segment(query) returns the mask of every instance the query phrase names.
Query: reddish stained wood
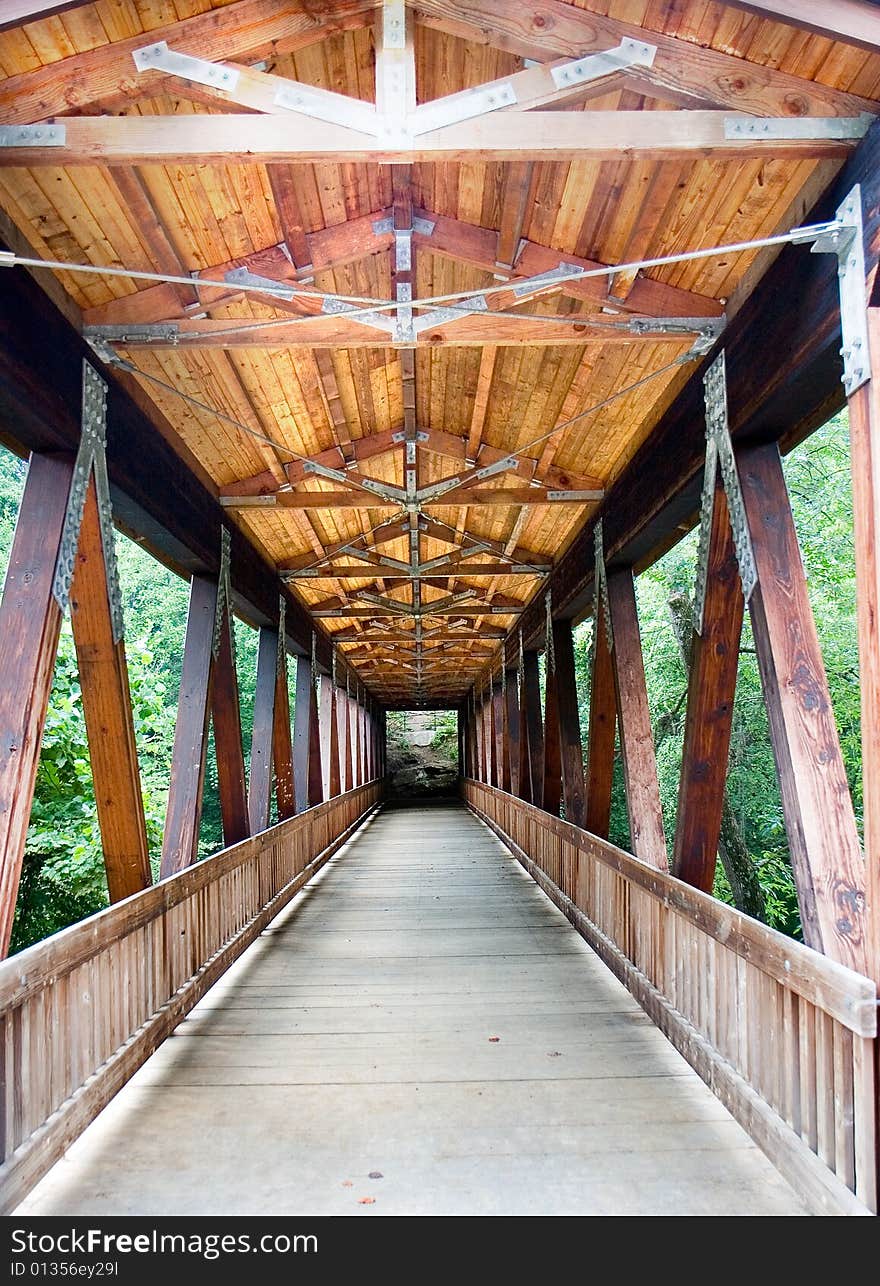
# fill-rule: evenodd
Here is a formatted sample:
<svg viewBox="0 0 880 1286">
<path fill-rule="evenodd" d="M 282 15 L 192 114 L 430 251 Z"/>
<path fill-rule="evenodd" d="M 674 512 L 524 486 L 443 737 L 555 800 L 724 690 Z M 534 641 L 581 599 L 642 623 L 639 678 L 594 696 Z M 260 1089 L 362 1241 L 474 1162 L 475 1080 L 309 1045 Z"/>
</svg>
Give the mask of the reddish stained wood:
<svg viewBox="0 0 880 1286">
<path fill-rule="evenodd" d="M 877 546 L 880 539 L 880 309 L 871 306 L 867 314 L 873 378 L 849 398 L 849 408 L 859 652 L 864 820 L 864 850 L 873 858 L 867 864 L 867 896 L 870 938 L 867 975 L 880 982 L 880 861 L 876 860 L 880 850 L 880 551 Z"/>
<path fill-rule="evenodd" d="M 556 691 L 563 796 L 566 820 L 580 827 L 584 826 L 586 812 L 583 755 L 579 717 L 579 709 L 571 623 L 567 621 L 555 621 L 553 627 Z"/>
<path fill-rule="evenodd" d="M 296 813 L 304 811 L 309 805 L 309 760 L 311 693 L 311 663 L 307 656 L 297 656 L 296 661 L 294 711 L 293 766 Z"/>
<path fill-rule="evenodd" d="M 613 631 L 613 663 L 621 748 L 632 846 L 636 857 L 661 870 L 667 870 L 667 856 L 653 738 L 647 694 L 633 576 L 626 568 L 608 575 L 608 595 Z"/>
<path fill-rule="evenodd" d="M 114 641 L 105 557 L 94 477 L 88 484 L 71 589 L 70 605 L 97 810 L 110 900 L 116 902 L 151 885 L 152 879 L 124 643 Z"/>
<path fill-rule="evenodd" d="M 493 689 L 493 715 L 496 753 L 495 757 L 496 769 L 496 784 L 499 789 L 509 792 L 510 786 L 510 761 L 506 722 L 506 703 L 504 693 L 500 685 Z"/>
<path fill-rule="evenodd" d="M 605 839 L 608 838 L 611 808 L 617 711 L 613 659 L 609 648 L 603 612 L 598 611 L 594 624 L 587 765 L 585 829 Z"/>
<path fill-rule="evenodd" d="M 160 871 L 161 879 L 173 874 L 196 862 L 202 803 L 212 667 L 212 644 L 217 597 L 217 583 L 201 577 L 192 577 L 182 668 Z"/>
<path fill-rule="evenodd" d="M 507 737 L 509 745 L 509 789 L 511 793 L 519 795 L 521 765 L 520 760 L 521 753 L 520 744 L 521 731 L 520 722 L 519 695 L 517 685 L 517 674 L 515 670 L 508 670 L 506 679 L 507 708 L 506 712 L 507 728 Z"/>
<path fill-rule="evenodd" d="M 273 735 L 277 686 L 278 635 L 276 630 L 263 627 L 259 636 L 248 791 L 248 810 L 251 834 L 256 834 L 268 827 L 271 795 Z"/>
<path fill-rule="evenodd" d="M 0 672 L 4 678 L 0 692 L 0 955 L 8 952 L 41 743 L 61 624 L 61 613 L 51 591 L 72 472 L 71 460 L 32 455 L 16 526 L 0 608 Z"/>
<path fill-rule="evenodd" d="M 296 814 L 296 797 L 294 777 L 290 702 L 288 684 L 287 658 L 285 652 L 281 666 L 276 666 L 274 712 L 272 734 L 272 753 L 277 807 L 279 820 L 284 820 Z"/>
<path fill-rule="evenodd" d="M 353 713 L 353 699 L 346 692 L 344 699 L 343 763 L 344 771 L 344 779 L 342 783 L 343 792 L 352 789 L 356 784 L 354 776 L 354 765 L 352 741 L 354 724 Z"/>
<path fill-rule="evenodd" d="M 693 633 L 692 641 L 685 730 L 673 856 L 673 874 L 705 892 L 712 892 L 723 809 L 744 604 L 725 491 L 719 474 L 716 484 L 709 551 L 702 634 Z"/>
<path fill-rule="evenodd" d="M 248 812 L 247 787 L 242 742 L 239 694 L 232 637 L 233 621 L 228 609 L 224 613 L 211 687 L 211 707 L 216 755 L 218 786 L 224 841 L 227 846 L 249 837 L 250 831 Z"/>
<path fill-rule="evenodd" d="M 560 749 L 559 711 L 556 676 L 555 670 L 545 652 L 545 704 L 544 737 L 543 809 L 558 818 L 562 797 L 562 765 Z"/>
<path fill-rule="evenodd" d="M 749 607 L 767 709 L 806 943 L 863 974 L 869 967 L 865 885 L 866 875 L 826 677 L 778 449 L 775 444 L 742 449 L 738 454 L 740 477 L 759 579 Z"/>
<path fill-rule="evenodd" d="M 538 806 L 542 806 L 543 790 L 544 752 L 538 653 L 532 650 L 524 652 L 520 704 L 522 715 L 522 734 L 520 768 L 520 797 Z"/>
<path fill-rule="evenodd" d="M 332 683 L 329 676 L 321 675 L 319 681 L 319 690 L 317 694 L 319 737 L 322 772 L 322 798 L 326 801 L 332 796 L 331 779 L 332 767 L 331 748 L 331 730 L 334 720 Z"/>
</svg>

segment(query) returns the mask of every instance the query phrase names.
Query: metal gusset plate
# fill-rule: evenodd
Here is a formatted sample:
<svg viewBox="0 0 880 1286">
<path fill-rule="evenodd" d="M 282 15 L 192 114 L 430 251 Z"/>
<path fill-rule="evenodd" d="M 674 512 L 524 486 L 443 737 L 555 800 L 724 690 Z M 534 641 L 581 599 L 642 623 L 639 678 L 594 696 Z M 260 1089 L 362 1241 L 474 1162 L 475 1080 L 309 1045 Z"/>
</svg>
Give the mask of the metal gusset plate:
<svg viewBox="0 0 880 1286">
<path fill-rule="evenodd" d="M 729 433 L 725 355 L 723 349 L 704 377 L 707 443 L 711 438 L 716 450 L 726 494 L 734 543 L 744 596 L 747 604 L 757 583 L 757 572 L 732 441 Z"/>
</svg>

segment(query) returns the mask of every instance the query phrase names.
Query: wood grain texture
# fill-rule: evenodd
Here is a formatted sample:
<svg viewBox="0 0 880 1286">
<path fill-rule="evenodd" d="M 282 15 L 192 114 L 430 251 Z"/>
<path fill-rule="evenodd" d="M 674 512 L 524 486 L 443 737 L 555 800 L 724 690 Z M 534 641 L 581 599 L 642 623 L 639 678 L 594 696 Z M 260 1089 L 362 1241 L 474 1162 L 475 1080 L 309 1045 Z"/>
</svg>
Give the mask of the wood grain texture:
<svg viewBox="0 0 880 1286">
<path fill-rule="evenodd" d="M 759 582 L 749 606 L 799 899 L 805 942 L 862 973 L 869 967 L 865 887 L 866 875 L 827 681 L 778 449 L 775 444 L 742 449 L 737 457 Z"/>
<path fill-rule="evenodd" d="M 538 653 L 534 651 L 524 652 L 520 699 L 523 732 L 520 777 L 521 786 L 520 795 L 529 802 L 541 806 L 543 801 L 544 763 L 544 735 L 541 705 Z"/>
<path fill-rule="evenodd" d="M 650 717 L 633 576 L 630 571 L 612 571 L 608 577 L 608 598 L 611 615 L 614 645 L 612 654 L 618 715 L 618 723 L 632 845 L 637 857 L 662 871 L 667 869 L 667 856 L 653 736 Z"/>
<path fill-rule="evenodd" d="M 15 530 L 0 607 L 0 672 L 4 678 L 0 692 L 0 955 L 8 951 L 45 720 L 61 625 L 61 613 L 51 591 L 72 475 L 72 460 L 33 455 L 31 459 Z"/>
<path fill-rule="evenodd" d="M 282 665 L 275 670 L 275 695 L 272 731 L 272 758 L 277 807 L 279 820 L 286 820 L 296 814 L 296 796 L 294 769 L 287 653 L 282 658 Z"/>
<path fill-rule="evenodd" d="M 152 880 L 124 641 L 114 642 L 106 564 L 94 477 L 88 486 L 80 531 L 70 596 L 70 609 L 99 826 L 110 901 L 117 901 L 150 886 Z"/>
<path fill-rule="evenodd" d="M 586 779 L 586 804 L 585 829 L 603 838 L 608 839 L 610 819 L 617 719 L 617 705 L 613 662 L 602 613 L 595 617 L 591 673 L 590 706 Z"/>
<path fill-rule="evenodd" d="M 227 846 L 247 838 L 251 834 L 248 813 L 248 797 L 242 738 L 239 690 L 235 659 L 232 614 L 226 609 L 221 625 L 219 642 L 211 683 L 211 709 L 216 755 L 218 786 L 224 841 Z"/>
<path fill-rule="evenodd" d="M 576 826 L 584 826 L 586 811 L 583 754 L 579 717 L 579 703 L 576 678 L 572 630 L 569 622 L 555 621 L 553 627 L 553 639 L 555 663 L 555 675 L 563 798 L 566 819 Z"/>
<path fill-rule="evenodd" d="M 672 867 L 675 876 L 707 892 L 712 892 L 724 801 L 744 602 L 723 482 L 717 477 L 709 549 L 702 632 L 692 635 L 685 730 Z"/>
<path fill-rule="evenodd" d="M 172 758 L 168 802 L 166 812 L 160 872 L 162 880 L 196 862 L 202 804 L 213 658 L 212 645 L 217 598 L 217 584 L 205 578 L 193 576 L 191 585 Z"/>
<path fill-rule="evenodd" d="M 273 735 L 275 724 L 275 704 L 277 691 L 278 632 L 264 627 L 259 634 L 256 681 L 254 694 L 253 723 L 248 783 L 248 809 L 250 834 L 256 834 L 268 827 L 272 779 Z"/>
</svg>

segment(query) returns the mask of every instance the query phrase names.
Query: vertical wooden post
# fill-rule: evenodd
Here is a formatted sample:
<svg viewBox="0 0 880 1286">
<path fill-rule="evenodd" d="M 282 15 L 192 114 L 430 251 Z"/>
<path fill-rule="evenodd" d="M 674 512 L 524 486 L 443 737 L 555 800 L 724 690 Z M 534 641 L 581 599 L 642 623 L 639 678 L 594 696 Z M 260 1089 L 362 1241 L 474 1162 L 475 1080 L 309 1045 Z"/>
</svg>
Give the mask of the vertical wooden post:
<svg viewBox="0 0 880 1286">
<path fill-rule="evenodd" d="M 297 812 L 291 732 L 291 721 L 286 644 L 282 636 L 276 662 L 274 714 L 272 732 L 272 751 L 277 809 L 280 820 L 286 820 Z"/>
<path fill-rule="evenodd" d="M 872 378 L 849 397 L 849 407 L 860 678 L 864 837 L 869 945 L 867 955 L 867 974 L 880 984 L 880 307 L 869 306 L 867 318 Z"/>
<path fill-rule="evenodd" d="M 506 765 L 508 786 L 505 786 L 505 743 L 506 739 L 505 718 L 506 713 L 502 689 L 500 684 L 492 689 L 492 713 L 494 736 L 494 773 L 493 784 L 499 789 L 504 790 L 509 788 L 509 756 Z"/>
<path fill-rule="evenodd" d="M 31 459 L 14 537 L 0 608 L 0 866 L 0 955 L 8 952 L 45 720 L 61 625 L 61 611 L 51 592 L 72 475 L 72 461 L 35 455 Z"/>
<path fill-rule="evenodd" d="M 242 740 L 238 683 L 235 662 L 232 615 L 227 606 L 221 626 L 219 642 L 211 687 L 211 707 L 213 722 L 219 794 L 224 842 L 227 846 L 242 840 L 250 834 L 247 801 L 247 789 Z"/>
<path fill-rule="evenodd" d="M 668 870 L 666 846 L 640 636 L 633 575 L 629 568 L 608 574 L 608 598 L 612 624 L 614 673 L 624 777 L 633 853 L 642 860 L 662 870 Z"/>
<path fill-rule="evenodd" d="M 340 690 L 331 677 L 330 684 L 330 769 L 329 786 L 331 798 L 341 794 L 341 744 L 339 723 L 340 701 Z"/>
<path fill-rule="evenodd" d="M 579 718 L 579 709 L 571 623 L 567 621 L 553 621 L 556 697 L 562 789 L 566 821 L 583 828 L 586 819 L 583 754 Z"/>
<path fill-rule="evenodd" d="M 538 652 L 527 650 L 524 654 L 521 704 L 523 732 L 522 745 L 527 752 L 527 759 L 521 753 L 521 797 L 539 807 L 543 805 L 544 740 L 541 707 Z"/>
<path fill-rule="evenodd" d="M 608 838 L 611 808 L 617 711 L 613 662 L 605 625 L 603 610 L 595 613 L 588 743 L 585 829 L 603 838 Z"/>
<path fill-rule="evenodd" d="M 800 905 L 805 942 L 862 974 L 869 968 L 865 903 L 865 871 L 829 691 L 778 450 L 775 444 L 742 449 L 736 456 L 758 581 L 749 604 Z"/>
<path fill-rule="evenodd" d="M 321 675 L 319 681 L 319 714 L 320 748 L 322 771 L 322 796 L 325 801 L 332 797 L 331 780 L 331 728 L 333 721 L 333 695 L 331 678 L 326 675 Z"/>
<path fill-rule="evenodd" d="M 88 483 L 71 586 L 70 607 L 98 817 L 110 900 L 114 902 L 147 888 L 152 881 L 124 643 L 123 639 L 114 640 L 113 618 L 108 577 L 107 552 L 104 548 L 96 484 L 93 475 Z"/>
<path fill-rule="evenodd" d="M 307 767 L 307 806 L 311 807 L 320 804 L 324 798 L 324 777 L 322 761 L 321 735 L 317 685 L 319 681 L 319 676 L 315 667 L 310 664 L 309 669 L 308 740 Z"/>
<path fill-rule="evenodd" d="M 312 701 L 312 680 L 311 663 L 308 656 L 298 655 L 296 661 L 294 711 L 293 762 L 296 813 L 304 812 L 309 806 L 309 772 L 310 720 Z"/>
<path fill-rule="evenodd" d="M 717 470 L 706 578 L 702 633 L 692 632 L 687 708 L 673 857 L 673 875 L 707 892 L 712 892 L 724 803 L 744 603 L 725 491 Z"/>
<path fill-rule="evenodd" d="M 275 707 L 277 692 L 278 652 L 278 634 L 276 630 L 262 627 L 259 636 L 248 793 L 248 810 L 251 833 L 256 834 L 266 829 L 269 823 L 272 771 L 273 730 L 275 723 Z"/>
<path fill-rule="evenodd" d="M 196 862 L 202 803 L 212 667 L 212 646 L 218 590 L 217 583 L 201 577 L 192 577 L 181 677 L 160 872 L 162 879 Z"/>
<path fill-rule="evenodd" d="M 499 717 L 498 721 L 501 732 L 501 742 L 499 760 L 499 784 L 502 789 L 510 794 L 512 777 L 511 768 L 511 751 L 509 709 L 509 694 L 507 688 L 507 675 L 505 669 L 502 673 L 502 683 L 498 690 L 497 694 Z"/>
<path fill-rule="evenodd" d="M 353 789 L 355 785 L 353 756 L 352 751 L 353 715 L 353 700 L 346 689 L 343 699 L 343 760 L 344 778 L 342 787 L 344 792 Z"/>
<path fill-rule="evenodd" d="M 556 675 L 550 656 L 545 653 L 545 708 L 544 731 L 543 797 L 542 804 L 544 810 L 558 817 L 562 798 L 562 768 L 560 751 L 559 716 Z"/>
<path fill-rule="evenodd" d="M 482 713 L 484 737 L 483 743 L 484 759 L 484 780 L 487 785 L 493 785 L 495 751 L 494 740 L 493 709 L 491 690 L 484 698 L 482 705 Z"/>
<path fill-rule="evenodd" d="M 507 707 L 506 712 L 509 771 L 509 790 L 516 795 L 520 795 L 520 739 L 521 735 L 520 726 L 519 696 L 517 688 L 517 670 L 508 670 L 506 680 Z"/>
</svg>

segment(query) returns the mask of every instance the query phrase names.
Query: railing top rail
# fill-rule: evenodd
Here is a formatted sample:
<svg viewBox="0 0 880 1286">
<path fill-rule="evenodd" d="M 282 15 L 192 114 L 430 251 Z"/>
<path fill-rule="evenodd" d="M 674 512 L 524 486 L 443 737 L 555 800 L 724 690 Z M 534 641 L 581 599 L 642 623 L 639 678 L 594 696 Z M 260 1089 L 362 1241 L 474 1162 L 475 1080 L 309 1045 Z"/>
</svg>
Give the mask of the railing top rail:
<svg viewBox="0 0 880 1286">
<path fill-rule="evenodd" d="M 810 947 L 796 941 L 682 881 L 647 864 L 614 845 L 505 792 L 470 778 L 466 784 L 494 796 L 535 819 L 546 829 L 595 858 L 688 919 L 702 931 L 792 991 L 816 1004 L 859 1036 L 876 1037 L 878 1029 L 876 984 L 870 979 L 851 970 Z"/>
<path fill-rule="evenodd" d="M 112 905 L 0 962 L 0 1010 L 20 1004 L 31 994 L 99 954 L 110 945 L 164 914 L 203 887 L 237 868 L 266 847 L 311 824 L 346 800 L 354 799 L 372 788 L 376 781 L 370 781 L 312 807 L 253 836 L 220 851 L 138 893 Z"/>
</svg>

